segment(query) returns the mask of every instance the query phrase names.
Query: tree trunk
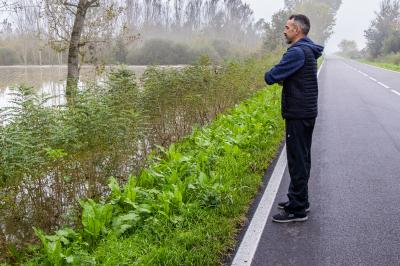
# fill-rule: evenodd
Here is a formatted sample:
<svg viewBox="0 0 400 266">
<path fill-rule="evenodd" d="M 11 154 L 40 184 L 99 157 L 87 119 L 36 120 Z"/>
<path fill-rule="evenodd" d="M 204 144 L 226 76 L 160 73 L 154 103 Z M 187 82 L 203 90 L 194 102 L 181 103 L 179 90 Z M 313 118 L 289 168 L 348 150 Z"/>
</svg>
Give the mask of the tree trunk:
<svg viewBox="0 0 400 266">
<path fill-rule="evenodd" d="M 72 31 L 69 45 L 68 60 L 68 69 L 67 78 L 66 93 L 67 105 L 73 105 L 75 96 L 78 89 L 79 69 L 79 56 L 80 40 L 84 25 L 85 18 L 87 10 L 89 7 L 87 0 L 79 0 L 79 1 Z"/>
</svg>

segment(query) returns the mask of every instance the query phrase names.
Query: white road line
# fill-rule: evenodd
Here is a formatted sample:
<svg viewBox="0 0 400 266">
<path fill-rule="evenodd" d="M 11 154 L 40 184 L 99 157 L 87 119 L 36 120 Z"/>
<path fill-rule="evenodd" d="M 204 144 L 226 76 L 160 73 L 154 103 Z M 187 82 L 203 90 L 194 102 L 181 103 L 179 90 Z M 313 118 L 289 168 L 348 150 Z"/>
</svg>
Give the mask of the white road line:
<svg viewBox="0 0 400 266">
<path fill-rule="evenodd" d="M 400 92 L 397 91 L 392 89 L 391 91 L 396 94 L 400 96 Z"/>
<path fill-rule="evenodd" d="M 286 151 L 286 144 L 281 153 L 277 163 L 260 202 L 248 228 L 231 265 L 234 266 L 240 266 L 251 265 L 253 258 L 266 223 L 281 182 L 287 164 Z"/>
<path fill-rule="evenodd" d="M 286 144 L 284 146 L 266 188 L 254 214 L 246 232 L 239 246 L 231 266 L 250 266 L 256 251 L 260 239 L 263 232 L 278 190 L 287 165 L 286 148 Z M 317 76 L 318 77 L 325 62 L 325 58 L 318 71 Z"/>
<path fill-rule="evenodd" d="M 390 87 L 386 85 L 381 82 L 377 82 L 378 84 L 386 88 L 387 89 L 391 88 Z"/>
<path fill-rule="evenodd" d="M 359 73 L 365 76 L 366 77 L 367 77 L 371 80 L 377 83 L 387 89 L 390 89 L 390 87 L 381 82 L 380 82 L 374 78 L 369 76 L 369 75 L 360 70 L 359 70 L 355 68 L 353 69 L 355 70 Z M 396 92 L 395 90 L 394 93 L 398 94 L 397 90 Z M 346 62 L 344 63 L 348 65 Z M 349 65 L 351 68 L 353 67 Z M 379 68 L 382 69 L 384 68 Z M 385 68 L 384 70 L 386 70 Z M 399 71 L 398 73 L 400 73 Z"/>
<path fill-rule="evenodd" d="M 369 75 L 363 72 L 358 70 L 358 72 L 366 77 L 369 77 Z"/>
</svg>

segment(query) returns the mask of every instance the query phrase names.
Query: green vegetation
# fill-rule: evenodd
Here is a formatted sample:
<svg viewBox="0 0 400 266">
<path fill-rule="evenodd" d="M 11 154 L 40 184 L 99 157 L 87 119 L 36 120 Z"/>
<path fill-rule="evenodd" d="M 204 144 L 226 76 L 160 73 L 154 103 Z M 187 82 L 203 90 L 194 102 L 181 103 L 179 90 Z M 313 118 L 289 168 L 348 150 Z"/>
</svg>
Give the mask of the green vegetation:
<svg viewBox="0 0 400 266">
<path fill-rule="evenodd" d="M 14 92 L 14 107 L 3 110 L 1 117 L 7 125 L 0 128 L 0 145 L 1 149 L 0 156 L 0 182 L 4 185 L 19 184 L 27 175 L 34 180 L 49 173 L 55 178 L 63 178 L 70 175 L 63 170 L 68 169 L 67 165 L 75 161 L 86 162 L 94 162 L 103 158 L 116 158 L 112 155 L 116 150 L 123 154 L 134 147 L 130 143 L 135 135 L 135 127 L 137 120 L 137 112 L 132 103 L 136 100 L 137 88 L 133 74 L 125 69 L 109 74 L 109 80 L 106 85 L 102 87 L 93 85 L 85 90 L 78 94 L 75 108 L 45 107 L 45 102 L 50 99 L 36 94 L 32 87 L 20 86 Z M 109 166 L 103 161 L 104 169 Z M 65 175 L 58 176 L 58 171 Z M 86 169 L 79 169 L 90 171 L 90 167 Z"/>
<path fill-rule="evenodd" d="M 387 69 L 395 71 L 399 71 L 400 73 L 400 64 L 393 64 L 382 62 L 373 61 L 365 60 L 358 60 L 362 63 L 364 63 L 376 66 Z"/>
<path fill-rule="evenodd" d="M 322 65 L 320 64 L 322 64 L 324 60 L 324 56 L 322 55 L 323 56 L 319 57 L 317 61 L 318 67 Z"/>
<path fill-rule="evenodd" d="M 170 41 L 159 39 L 153 39 L 155 40 L 150 40 L 145 43 L 142 48 L 139 49 L 128 54 L 127 61 L 128 64 L 137 65 L 144 65 L 157 64 L 161 65 L 174 64 L 185 64 L 192 63 L 198 56 L 193 53 L 187 45 L 179 44 L 174 43 Z"/>
<path fill-rule="evenodd" d="M 382 0 L 380 3 L 380 7 L 379 11 L 375 12 L 375 18 L 372 20 L 368 29 L 363 32 L 367 41 L 366 47 L 359 51 L 356 42 L 353 40 L 344 40 L 338 45 L 340 49 L 339 55 L 358 60 L 367 63 L 394 70 L 398 70 L 400 63 L 400 24 L 397 22 L 400 21 L 400 0 Z"/>
<path fill-rule="evenodd" d="M 119 185 L 126 184 L 130 175 L 138 175 L 150 163 L 148 159 L 157 146 L 166 147 L 190 134 L 195 126 L 200 127 L 207 125 L 220 113 L 244 100 L 264 86 L 263 73 L 277 59 L 275 54 L 259 59 L 254 58 L 241 61 L 228 61 L 222 65 L 213 65 L 205 58 L 193 65 L 178 69 L 149 68 L 138 82 L 133 73 L 123 68 L 112 71 L 104 84 L 92 84 L 77 94 L 74 107 L 68 108 L 61 106 L 45 106 L 47 98 L 35 94 L 31 87 L 21 86 L 15 90 L 13 107 L 1 112 L 0 120 L 4 121 L 6 125 L 0 127 L 0 201 L 4 203 L 0 211 L 0 221 L 4 226 L 0 238 L 2 259 L 17 260 L 17 251 L 36 239 L 31 226 L 41 228 L 47 235 L 64 224 L 78 229 L 82 224 L 80 219 L 81 207 L 77 199 L 91 198 L 97 202 L 104 201 L 110 190 L 107 185 L 108 177 L 113 176 Z"/>
<path fill-rule="evenodd" d="M 400 37 L 399 33 L 400 29 L 400 25 L 398 22 L 400 18 L 400 1 L 396 0 L 382 0 L 380 4 L 380 10 L 376 13 L 376 17 L 371 23 L 369 28 L 365 32 L 365 37 L 367 41 L 367 48 L 365 52 L 366 58 L 372 60 L 383 61 L 378 58 L 387 56 L 392 57 L 400 57 L 398 56 L 392 55 L 400 52 Z"/>
<path fill-rule="evenodd" d="M 368 29 L 363 32 L 367 41 L 366 47 L 359 51 L 356 42 L 353 40 L 342 40 L 338 47 L 341 49 L 338 55 L 357 60 L 361 62 L 396 71 L 400 71 L 400 24 L 397 22 L 400 21 L 400 0 L 382 0 L 380 4 L 380 8 L 378 12 L 375 12 L 375 18 L 372 20 Z"/>
<path fill-rule="evenodd" d="M 396 65 L 400 65 L 400 52 L 396 53 L 393 53 L 387 54 L 379 57 L 374 61 L 379 62 L 384 62 L 390 64 Z"/>
<path fill-rule="evenodd" d="M 45 236 L 40 230 L 36 231 L 43 244 L 41 255 L 29 263 L 36 265 L 41 263 L 54 265 L 99 263 L 107 265 L 214 265 L 221 262 L 222 255 L 227 253 L 234 245 L 235 235 L 248 205 L 257 190 L 264 172 L 277 150 L 283 135 L 283 124 L 280 118 L 280 98 L 279 87 L 275 86 L 257 93 L 250 99 L 237 106 L 227 113 L 219 115 L 212 124 L 201 129 L 195 128 L 193 133 L 167 149 L 160 148 L 161 154 L 151 156 L 151 163 L 137 176 L 130 176 L 127 184 L 121 188 L 116 179 L 111 178 L 108 185 L 111 191 L 109 198 L 100 204 L 92 200 L 82 201 L 82 229 L 75 231 L 69 228 L 64 228 L 49 236 Z"/>
<path fill-rule="evenodd" d="M 183 43 L 177 43 L 173 41 L 165 39 L 151 39 L 144 42 L 143 46 L 135 50 L 129 50 L 125 60 L 119 61 L 131 65 L 159 65 L 190 64 L 199 59 L 202 55 L 206 55 L 214 62 L 222 62 L 226 59 L 234 57 L 237 58 L 244 57 L 251 52 L 242 47 L 233 45 L 231 42 L 220 39 L 217 39 L 212 41 L 205 39 L 200 43 L 190 45 Z"/>
</svg>

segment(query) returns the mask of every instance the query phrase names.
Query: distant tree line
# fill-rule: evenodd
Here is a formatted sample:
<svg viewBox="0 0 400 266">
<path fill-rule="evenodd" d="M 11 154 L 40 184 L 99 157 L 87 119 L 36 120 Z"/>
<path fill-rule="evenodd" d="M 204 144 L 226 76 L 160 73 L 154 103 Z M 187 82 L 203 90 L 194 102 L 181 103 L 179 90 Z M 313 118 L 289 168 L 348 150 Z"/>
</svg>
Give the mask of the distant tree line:
<svg viewBox="0 0 400 266">
<path fill-rule="evenodd" d="M 357 46 L 357 44 L 354 40 L 350 40 L 344 39 L 338 44 L 338 48 L 340 49 L 338 54 L 342 56 L 347 57 L 354 59 L 357 59 L 361 57 L 361 54 Z"/>
<path fill-rule="evenodd" d="M 258 38 L 258 31 L 262 30 L 257 23 L 254 23 L 253 12 L 249 5 L 240 0 L 140 0 L 126 0 L 126 19 L 128 27 L 135 32 L 141 32 L 145 33 L 147 38 L 161 37 L 184 39 L 188 39 L 194 36 L 202 35 L 212 39 L 225 39 L 234 42 L 244 43 L 248 42 L 252 42 Z"/>
<path fill-rule="evenodd" d="M 87 10 L 86 19 L 81 38 L 79 52 L 82 63 L 95 64 L 123 63 L 132 64 L 172 64 L 191 63 L 202 54 L 207 53 L 212 59 L 219 60 L 229 57 L 245 54 L 255 50 L 260 45 L 265 23 L 262 20 L 255 22 L 251 8 L 240 0 L 117 0 L 111 1 L 99 0 L 94 2 L 95 6 Z M 0 50 L 0 65 L 26 64 L 24 65 L 66 64 L 70 39 L 75 15 L 74 10 L 75 6 L 79 1 L 47 0 L 20 0 L 13 3 L 7 10 L 8 15 L 1 25 Z"/>
<path fill-rule="evenodd" d="M 389 55 L 397 56 L 397 64 L 400 64 L 400 55 L 398 55 L 400 52 L 400 0 L 383 0 L 380 5 L 380 10 L 377 12 L 375 12 L 375 19 L 371 23 L 369 28 L 365 32 L 365 37 L 367 41 L 366 53 L 370 58 L 375 59 Z"/>
<path fill-rule="evenodd" d="M 338 46 L 340 50 L 339 53 L 340 55 L 356 59 L 363 58 L 370 60 L 379 61 L 400 65 L 400 0 L 381 0 L 379 11 L 375 11 L 375 17 L 371 22 L 369 28 L 364 31 L 364 35 L 366 39 L 366 45 L 363 49 L 359 50 L 355 41 L 351 40 L 342 40 Z"/>
</svg>

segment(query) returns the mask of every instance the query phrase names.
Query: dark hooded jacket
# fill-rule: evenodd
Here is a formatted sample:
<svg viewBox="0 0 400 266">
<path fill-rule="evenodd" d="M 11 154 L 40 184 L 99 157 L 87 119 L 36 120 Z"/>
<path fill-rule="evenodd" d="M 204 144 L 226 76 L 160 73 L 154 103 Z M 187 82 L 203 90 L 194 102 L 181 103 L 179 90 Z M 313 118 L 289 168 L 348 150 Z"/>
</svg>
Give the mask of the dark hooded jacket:
<svg viewBox="0 0 400 266">
<path fill-rule="evenodd" d="M 301 39 L 289 47 L 279 63 L 269 71 L 265 73 L 265 82 L 270 85 L 276 83 L 283 83 L 282 98 L 282 115 L 284 119 L 307 119 L 317 117 L 318 109 L 318 93 L 317 70 L 317 59 L 322 55 L 323 47 L 314 43 L 307 37 Z"/>
</svg>

